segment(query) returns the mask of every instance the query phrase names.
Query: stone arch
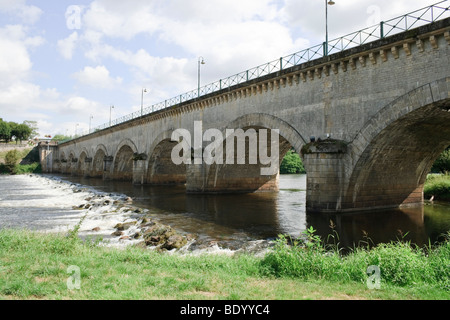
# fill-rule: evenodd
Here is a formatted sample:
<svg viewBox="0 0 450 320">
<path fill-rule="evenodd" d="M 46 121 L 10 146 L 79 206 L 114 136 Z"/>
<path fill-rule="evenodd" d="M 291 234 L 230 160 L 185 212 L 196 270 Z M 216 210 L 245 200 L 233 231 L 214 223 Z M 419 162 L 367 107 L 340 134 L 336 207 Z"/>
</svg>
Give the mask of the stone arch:
<svg viewBox="0 0 450 320">
<path fill-rule="evenodd" d="M 260 113 L 256 113 L 254 114 L 248 114 L 240 117 L 231 122 L 228 126 L 230 128 L 240 128 L 255 127 L 271 129 L 278 129 L 279 131 L 280 137 L 284 138 L 294 148 L 296 152 L 300 154 L 302 148 L 306 143 L 306 141 L 302 135 L 292 126 L 287 122 L 279 118 L 272 115 Z"/>
<path fill-rule="evenodd" d="M 104 145 L 100 144 L 96 148 L 92 162 L 91 173 L 90 175 L 93 177 L 103 177 L 103 173 L 105 170 L 105 157 L 107 157 L 108 156 L 106 147 Z"/>
<path fill-rule="evenodd" d="M 439 155 L 450 143 L 450 83 L 447 78 L 426 85 L 409 92 L 386 106 L 368 122 L 352 142 L 348 161 L 351 165 L 351 170 L 342 205 L 344 209 L 372 207 L 397 207 L 402 205 L 419 204 L 423 203 L 423 185 L 434 161 Z"/>
<path fill-rule="evenodd" d="M 134 153 L 138 153 L 138 149 L 135 143 L 130 139 L 126 138 L 127 139 L 122 140 L 118 145 L 115 152 L 114 157 L 115 158 L 119 152 L 120 150 L 123 146 L 127 146 L 131 148 Z"/>
<path fill-rule="evenodd" d="M 186 164 L 181 164 L 177 165 L 172 161 L 171 156 L 172 149 L 177 144 L 171 140 L 173 130 L 166 130 L 157 136 L 149 148 L 149 157 L 147 175 L 147 183 L 156 185 L 179 184 L 186 184 Z"/>
<path fill-rule="evenodd" d="M 129 139 L 125 139 L 119 144 L 116 152 L 114 158 L 114 162 L 113 169 L 112 178 L 116 180 L 122 180 L 133 181 L 133 162 L 134 156 L 138 151 L 136 145 Z"/>
<path fill-rule="evenodd" d="M 232 129 L 237 130 L 242 128 L 240 139 L 245 139 L 238 142 L 238 138 L 232 138 L 228 137 L 225 141 L 223 148 L 224 160 L 224 164 L 218 164 L 214 163 L 203 168 L 205 179 L 195 186 L 188 183 L 188 191 L 193 192 L 242 192 L 271 191 L 278 190 L 279 166 L 281 161 L 288 150 L 292 147 L 299 153 L 305 143 L 303 137 L 288 123 L 276 117 L 266 114 L 248 114 L 234 120 L 228 124 L 226 128 L 222 129 L 222 135 L 226 138 L 226 129 Z M 261 156 L 258 145 L 262 129 L 268 129 L 264 132 L 268 139 L 272 139 L 273 130 L 278 130 L 279 136 L 278 154 L 273 158 L 270 148 L 271 142 L 268 140 L 268 148 L 265 156 L 270 156 L 270 164 L 264 166 L 261 162 Z M 227 145 L 233 146 L 234 150 L 233 160 L 229 158 L 231 163 L 227 163 Z M 237 148 L 239 143 L 245 144 L 245 155 L 238 155 L 239 151 Z M 259 153 L 250 155 L 250 149 Z M 271 173 L 262 173 L 266 168 Z M 272 163 L 275 158 L 277 163 Z M 193 168 L 199 171 L 199 168 Z"/>
</svg>

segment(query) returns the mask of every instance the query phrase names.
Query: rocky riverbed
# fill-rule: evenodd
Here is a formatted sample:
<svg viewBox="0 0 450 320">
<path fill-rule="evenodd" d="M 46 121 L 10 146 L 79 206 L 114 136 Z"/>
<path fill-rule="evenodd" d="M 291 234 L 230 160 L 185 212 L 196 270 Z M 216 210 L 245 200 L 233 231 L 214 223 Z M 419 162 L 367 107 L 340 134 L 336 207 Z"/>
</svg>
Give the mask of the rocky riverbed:
<svg viewBox="0 0 450 320">
<path fill-rule="evenodd" d="M 106 239 L 104 239 L 106 244 L 125 245 L 130 244 L 143 247 L 149 247 L 161 250 L 170 250 L 183 248 L 192 242 L 196 237 L 192 234 L 183 235 L 171 227 L 160 222 L 151 216 L 151 212 L 147 209 L 143 209 L 133 205 L 133 199 L 129 197 L 110 194 L 90 194 L 79 205 L 73 206 L 73 210 L 79 210 L 83 215 L 79 225 L 79 231 L 82 236 L 93 239 L 107 235 Z M 74 193 L 87 192 L 85 188 L 72 185 Z M 105 222 L 107 215 L 111 218 L 107 224 Z M 95 225 L 95 221 L 98 221 L 98 225 Z M 111 222 L 114 222 L 114 226 L 112 227 Z M 111 233 L 111 226 L 114 230 Z"/>
</svg>

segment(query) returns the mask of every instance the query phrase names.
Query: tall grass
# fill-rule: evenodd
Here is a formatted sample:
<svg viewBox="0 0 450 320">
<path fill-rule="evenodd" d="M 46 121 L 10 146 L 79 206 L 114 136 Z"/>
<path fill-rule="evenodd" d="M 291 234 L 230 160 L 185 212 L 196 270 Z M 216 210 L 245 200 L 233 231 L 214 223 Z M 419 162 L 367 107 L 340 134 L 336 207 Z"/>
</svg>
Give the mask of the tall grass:
<svg viewBox="0 0 450 320">
<path fill-rule="evenodd" d="M 367 282 L 367 266 L 378 266 L 381 271 L 381 280 L 384 284 L 403 287 L 419 284 L 424 284 L 438 287 L 450 291 L 450 231 L 446 236 L 446 240 L 438 245 L 430 245 L 426 248 L 421 248 L 403 240 L 381 244 L 371 248 L 365 247 L 356 247 L 351 249 L 350 253 L 344 255 L 335 247 L 331 250 L 327 249 L 325 242 L 318 238 L 311 236 L 312 229 L 308 229 L 307 243 L 300 242 L 289 245 L 286 237 L 280 237 L 276 242 L 274 249 L 262 259 L 261 266 L 264 274 L 279 277 L 286 277 L 307 279 L 325 279 L 329 281 L 355 281 L 361 283 Z"/>
<path fill-rule="evenodd" d="M 428 175 L 424 188 L 424 197 L 429 198 L 434 197 L 434 200 L 439 200 L 450 201 L 450 173 L 444 174 L 432 174 Z"/>
</svg>

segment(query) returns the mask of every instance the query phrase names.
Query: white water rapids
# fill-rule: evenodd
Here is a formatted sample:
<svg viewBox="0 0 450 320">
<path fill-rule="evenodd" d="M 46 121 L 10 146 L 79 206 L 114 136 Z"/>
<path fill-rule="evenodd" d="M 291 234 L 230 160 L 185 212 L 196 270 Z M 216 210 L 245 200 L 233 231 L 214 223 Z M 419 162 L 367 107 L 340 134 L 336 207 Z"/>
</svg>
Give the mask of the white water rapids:
<svg viewBox="0 0 450 320">
<path fill-rule="evenodd" d="M 124 223 L 142 220 L 148 209 L 139 209 L 144 212 L 136 213 L 128 195 L 102 192 L 86 186 L 62 180 L 56 177 L 28 174 L 28 175 L 6 176 L 0 176 L 0 228 L 19 229 L 51 233 L 61 233 L 65 234 L 77 227 L 79 237 L 83 239 L 102 239 L 101 245 L 119 247 L 123 247 L 141 242 L 143 239 L 133 239 L 132 235 L 139 230 L 138 224 L 129 228 L 122 236 L 115 236 L 111 234 L 116 231 L 115 226 L 120 223 Z M 235 250 L 221 248 L 215 243 L 201 249 L 190 251 L 191 255 L 203 252 L 229 254 L 233 254 Z M 189 245 L 177 251 L 187 253 Z M 259 242 L 249 243 L 249 246 L 257 246 Z"/>
</svg>

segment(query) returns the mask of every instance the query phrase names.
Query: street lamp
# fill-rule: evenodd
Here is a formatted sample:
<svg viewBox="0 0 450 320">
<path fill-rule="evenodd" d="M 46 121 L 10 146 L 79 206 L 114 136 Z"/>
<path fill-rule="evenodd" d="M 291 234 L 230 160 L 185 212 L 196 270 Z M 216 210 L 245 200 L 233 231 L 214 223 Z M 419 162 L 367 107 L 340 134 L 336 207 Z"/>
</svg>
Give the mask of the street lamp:
<svg viewBox="0 0 450 320">
<path fill-rule="evenodd" d="M 111 128 L 111 121 L 112 109 L 114 109 L 114 107 L 112 104 L 110 107 L 110 114 L 109 125 Z"/>
<path fill-rule="evenodd" d="M 205 62 L 203 57 L 199 57 L 198 60 L 198 98 L 200 95 L 200 70 L 202 63 L 204 66 Z"/>
<path fill-rule="evenodd" d="M 147 89 L 143 88 L 142 90 L 141 103 L 141 117 L 143 114 L 143 106 L 144 92 L 147 93 Z"/>
<path fill-rule="evenodd" d="M 328 0 L 330 1 L 325 0 L 326 14 L 326 40 L 324 46 L 324 55 L 327 56 L 329 52 L 328 49 L 328 5 L 332 6 L 333 5 L 336 3 L 332 0 Z"/>
<path fill-rule="evenodd" d="M 91 133 L 91 120 L 93 119 L 93 115 L 90 115 L 89 124 L 89 133 Z"/>
<path fill-rule="evenodd" d="M 78 122 L 75 127 L 75 138 L 77 138 L 77 129 L 79 125 Z"/>
</svg>

